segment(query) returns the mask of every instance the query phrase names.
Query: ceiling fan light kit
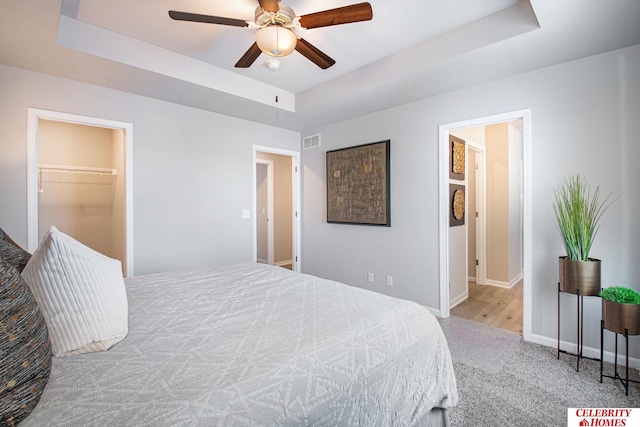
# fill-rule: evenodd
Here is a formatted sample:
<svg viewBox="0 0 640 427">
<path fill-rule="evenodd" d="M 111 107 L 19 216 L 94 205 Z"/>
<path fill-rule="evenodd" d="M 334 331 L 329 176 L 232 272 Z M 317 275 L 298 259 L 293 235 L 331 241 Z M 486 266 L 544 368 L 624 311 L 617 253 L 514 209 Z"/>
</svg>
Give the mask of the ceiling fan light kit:
<svg viewBox="0 0 640 427">
<path fill-rule="evenodd" d="M 266 54 L 273 57 L 280 57 L 288 55 L 295 50 L 297 42 L 297 37 L 293 31 L 278 25 L 271 25 L 260 29 L 256 33 L 256 42 L 261 51 Z"/>
<path fill-rule="evenodd" d="M 296 50 L 319 67 L 325 69 L 335 64 L 334 60 L 307 41 L 297 36 L 293 30 L 300 28 L 309 29 L 372 20 L 373 14 L 371 5 L 366 2 L 314 13 L 298 17 L 292 9 L 276 0 L 258 0 L 259 5 L 255 13 L 255 22 L 246 21 L 237 19 L 175 11 L 169 11 L 169 16 L 175 20 L 242 27 L 256 29 L 256 41 L 234 66 L 240 68 L 246 68 L 251 66 L 262 52 L 275 58 L 285 56 Z"/>
</svg>

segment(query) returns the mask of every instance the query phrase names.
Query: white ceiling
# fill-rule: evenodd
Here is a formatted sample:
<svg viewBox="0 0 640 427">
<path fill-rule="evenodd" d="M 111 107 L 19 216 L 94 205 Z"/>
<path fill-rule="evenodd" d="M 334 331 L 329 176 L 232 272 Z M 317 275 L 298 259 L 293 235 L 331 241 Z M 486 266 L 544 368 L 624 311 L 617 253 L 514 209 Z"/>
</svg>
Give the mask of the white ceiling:
<svg viewBox="0 0 640 427">
<path fill-rule="evenodd" d="M 174 21 L 168 17 L 167 10 L 177 10 L 253 21 L 257 0 L 80 0 L 23 0 L 2 2 L 3 11 L 0 17 L 0 63 L 91 83 L 304 132 L 324 125 L 470 85 L 640 43 L 640 0 L 452 0 L 446 1 L 400 0 L 394 1 L 370 0 L 373 10 L 373 21 L 300 31 L 299 35 L 336 60 L 336 64 L 327 70 L 321 69 L 296 52 L 282 59 L 276 86 L 276 74 L 265 66 L 268 57 L 262 54 L 249 70 L 233 68 L 236 62 L 254 41 L 254 31 L 247 28 Z M 289 0 L 287 4 L 301 15 L 356 3 L 361 0 Z"/>
</svg>

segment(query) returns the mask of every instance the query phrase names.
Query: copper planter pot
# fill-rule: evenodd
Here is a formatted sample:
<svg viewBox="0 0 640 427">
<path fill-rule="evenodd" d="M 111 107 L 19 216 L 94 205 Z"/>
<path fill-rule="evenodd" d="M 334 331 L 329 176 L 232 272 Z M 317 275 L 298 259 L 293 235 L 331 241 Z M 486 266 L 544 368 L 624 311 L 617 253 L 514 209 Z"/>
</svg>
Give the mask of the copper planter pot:
<svg viewBox="0 0 640 427">
<path fill-rule="evenodd" d="M 595 296 L 599 295 L 601 288 L 601 262 L 599 259 L 589 258 L 589 261 L 576 261 L 568 259 L 567 256 L 559 257 L 559 268 L 560 290 L 568 293 L 577 294 L 580 289 L 580 295 L 587 296 Z"/>
<path fill-rule="evenodd" d="M 602 300 L 602 314 L 604 322 L 604 328 L 615 333 L 624 334 L 626 327 L 628 330 L 628 335 L 640 335 L 640 304 L 624 304 L 603 299 Z"/>
</svg>

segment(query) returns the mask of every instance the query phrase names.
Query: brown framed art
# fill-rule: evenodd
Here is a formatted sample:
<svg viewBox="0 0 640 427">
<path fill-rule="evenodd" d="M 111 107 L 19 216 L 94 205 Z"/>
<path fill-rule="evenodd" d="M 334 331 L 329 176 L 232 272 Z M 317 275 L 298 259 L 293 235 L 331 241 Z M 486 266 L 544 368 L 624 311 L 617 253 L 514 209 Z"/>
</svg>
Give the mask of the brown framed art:
<svg viewBox="0 0 640 427">
<path fill-rule="evenodd" d="M 464 225 L 465 221 L 465 186 L 456 184 L 450 184 L 450 226 Z"/>
<path fill-rule="evenodd" d="M 452 135 L 449 135 L 450 147 L 450 175 L 449 173 L 451 179 L 461 180 L 465 180 L 465 150 L 466 146 L 465 141 Z"/>
<path fill-rule="evenodd" d="M 391 226 L 390 215 L 390 140 L 378 142 L 326 152 L 327 196 L 327 223 L 344 223 L 366 225 Z"/>
</svg>

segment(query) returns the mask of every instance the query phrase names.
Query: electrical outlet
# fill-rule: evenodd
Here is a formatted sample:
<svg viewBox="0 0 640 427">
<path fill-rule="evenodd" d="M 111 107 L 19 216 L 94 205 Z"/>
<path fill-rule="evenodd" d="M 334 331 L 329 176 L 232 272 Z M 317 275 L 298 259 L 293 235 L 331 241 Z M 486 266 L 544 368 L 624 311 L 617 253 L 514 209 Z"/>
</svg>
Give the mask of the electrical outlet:
<svg viewBox="0 0 640 427">
<path fill-rule="evenodd" d="M 374 274 L 370 272 L 367 275 L 367 281 L 370 283 L 374 283 Z"/>
<path fill-rule="evenodd" d="M 387 286 L 393 287 L 393 280 L 392 276 L 386 276 L 386 282 Z"/>
</svg>

